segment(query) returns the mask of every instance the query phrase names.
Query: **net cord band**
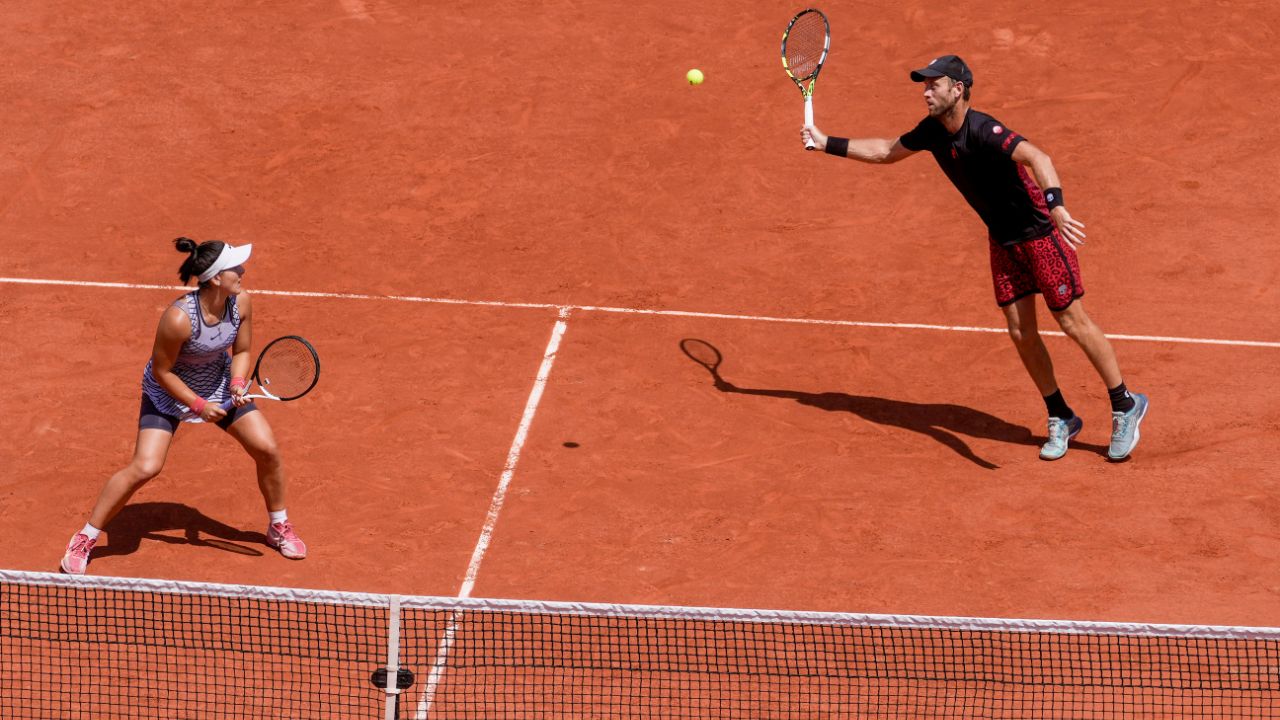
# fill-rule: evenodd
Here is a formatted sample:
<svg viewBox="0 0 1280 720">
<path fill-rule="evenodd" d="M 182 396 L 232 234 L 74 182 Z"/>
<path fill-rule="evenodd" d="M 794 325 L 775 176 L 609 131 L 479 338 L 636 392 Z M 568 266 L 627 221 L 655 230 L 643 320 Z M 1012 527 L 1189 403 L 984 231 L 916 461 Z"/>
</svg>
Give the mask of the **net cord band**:
<svg viewBox="0 0 1280 720">
<path fill-rule="evenodd" d="M 842 613 L 757 609 L 687 607 L 419 596 L 400 596 L 401 608 L 573 615 L 600 617 L 625 617 L 767 623 L 776 622 L 834 626 L 856 626 L 978 631 L 983 632 L 1027 632 L 1157 637 L 1280 640 L 1280 628 L 1020 619 Z M 183 581 L 95 576 L 69 576 L 53 573 L 0 570 L 0 584 L 97 588 L 216 597 L 250 598 L 331 604 L 389 607 L 391 595 L 242 585 L 194 583 Z"/>
</svg>

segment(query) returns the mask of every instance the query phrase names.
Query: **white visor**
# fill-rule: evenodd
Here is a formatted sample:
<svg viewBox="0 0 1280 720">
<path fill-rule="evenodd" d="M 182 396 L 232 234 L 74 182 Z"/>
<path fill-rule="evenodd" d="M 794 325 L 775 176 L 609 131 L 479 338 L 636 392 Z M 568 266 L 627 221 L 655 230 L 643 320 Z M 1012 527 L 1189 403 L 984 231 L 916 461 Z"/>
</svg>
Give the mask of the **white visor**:
<svg viewBox="0 0 1280 720">
<path fill-rule="evenodd" d="M 243 264 L 250 258 L 252 243 L 241 246 L 235 246 L 225 243 L 217 260 L 207 269 L 198 276 L 199 282 L 206 282 L 221 272 Z"/>
</svg>

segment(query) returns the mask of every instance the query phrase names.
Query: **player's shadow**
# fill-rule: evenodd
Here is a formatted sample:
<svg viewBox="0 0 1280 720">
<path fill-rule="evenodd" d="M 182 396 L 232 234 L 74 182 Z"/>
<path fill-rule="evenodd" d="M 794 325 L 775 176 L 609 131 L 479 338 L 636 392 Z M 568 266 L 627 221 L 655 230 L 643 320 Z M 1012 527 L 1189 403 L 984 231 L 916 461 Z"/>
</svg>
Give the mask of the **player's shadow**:
<svg viewBox="0 0 1280 720">
<path fill-rule="evenodd" d="M 126 505 L 104 528 L 107 544 L 94 547 L 93 559 L 130 554 L 138 550 L 143 540 L 210 547 L 239 554 L 262 556 L 264 552 L 252 546 L 268 546 L 265 533 L 240 530 L 215 520 L 184 504 L 165 502 L 150 502 Z"/>
<path fill-rule="evenodd" d="M 711 373 L 716 388 L 722 392 L 789 399 L 805 405 L 832 412 L 850 412 L 872 423 L 906 429 L 929 437 L 984 469 L 994 469 L 998 466 L 978 456 L 960 436 L 1038 447 L 1045 439 L 1033 435 L 1030 430 L 979 410 L 955 404 L 918 403 L 879 397 L 834 392 L 812 393 L 792 390 L 739 387 L 725 380 L 719 371 L 721 355 L 717 349 L 702 340 L 688 339 L 681 341 L 682 350 Z M 1105 455 L 1107 448 L 1073 441 L 1072 447 Z"/>
</svg>

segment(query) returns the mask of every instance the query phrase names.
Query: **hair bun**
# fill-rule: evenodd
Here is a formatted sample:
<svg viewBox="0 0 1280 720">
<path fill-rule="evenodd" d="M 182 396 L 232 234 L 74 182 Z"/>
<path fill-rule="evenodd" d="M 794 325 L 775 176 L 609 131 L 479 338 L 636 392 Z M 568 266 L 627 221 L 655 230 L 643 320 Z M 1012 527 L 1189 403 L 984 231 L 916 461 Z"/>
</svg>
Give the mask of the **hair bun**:
<svg viewBox="0 0 1280 720">
<path fill-rule="evenodd" d="M 184 236 L 175 239 L 174 242 L 175 247 L 178 251 L 188 253 L 193 253 L 197 250 L 198 246 L 196 242 L 190 238 Z"/>
</svg>

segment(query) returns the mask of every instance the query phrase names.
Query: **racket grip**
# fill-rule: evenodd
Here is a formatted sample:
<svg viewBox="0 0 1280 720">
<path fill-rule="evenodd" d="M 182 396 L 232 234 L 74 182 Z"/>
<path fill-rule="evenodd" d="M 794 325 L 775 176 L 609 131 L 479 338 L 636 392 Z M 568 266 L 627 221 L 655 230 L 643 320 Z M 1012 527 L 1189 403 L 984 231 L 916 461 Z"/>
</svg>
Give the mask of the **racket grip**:
<svg viewBox="0 0 1280 720">
<path fill-rule="evenodd" d="M 804 117 L 805 127 L 813 127 L 814 121 L 812 97 L 807 94 L 804 99 Z M 817 147 L 811 138 L 805 142 L 805 149 L 811 151 Z"/>
</svg>

